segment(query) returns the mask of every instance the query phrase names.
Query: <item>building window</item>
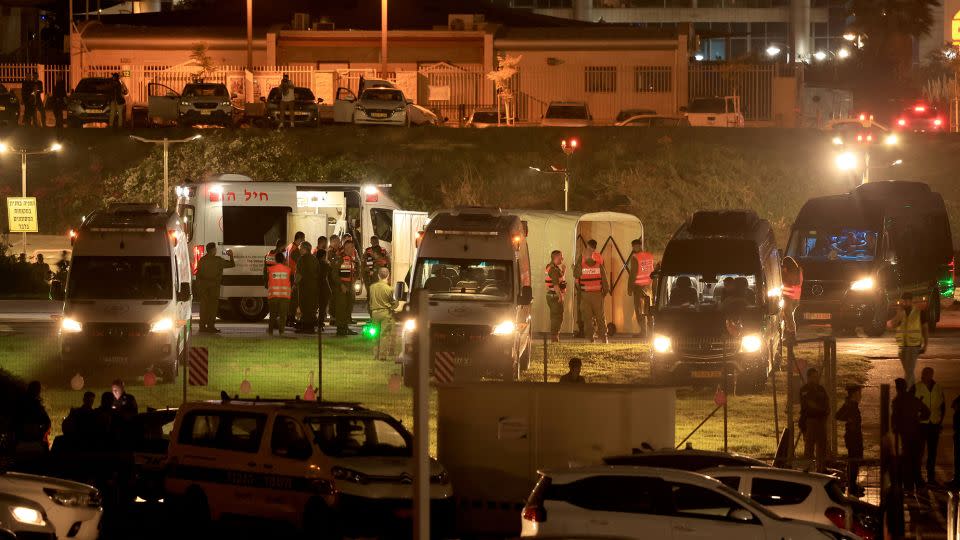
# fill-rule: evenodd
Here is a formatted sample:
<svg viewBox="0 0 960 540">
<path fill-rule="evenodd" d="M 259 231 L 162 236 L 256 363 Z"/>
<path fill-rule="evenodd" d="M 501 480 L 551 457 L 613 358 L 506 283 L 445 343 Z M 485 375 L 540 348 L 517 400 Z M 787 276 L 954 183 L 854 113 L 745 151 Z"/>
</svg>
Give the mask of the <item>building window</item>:
<svg viewBox="0 0 960 540">
<path fill-rule="evenodd" d="M 616 92 L 617 67 L 585 67 L 585 91 L 588 93 L 612 93 Z"/>
<path fill-rule="evenodd" d="M 666 93 L 672 91 L 672 70 L 671 66 L 637 66 L 635 69 L 635 92 L 640 93 Z"/>
</svg>

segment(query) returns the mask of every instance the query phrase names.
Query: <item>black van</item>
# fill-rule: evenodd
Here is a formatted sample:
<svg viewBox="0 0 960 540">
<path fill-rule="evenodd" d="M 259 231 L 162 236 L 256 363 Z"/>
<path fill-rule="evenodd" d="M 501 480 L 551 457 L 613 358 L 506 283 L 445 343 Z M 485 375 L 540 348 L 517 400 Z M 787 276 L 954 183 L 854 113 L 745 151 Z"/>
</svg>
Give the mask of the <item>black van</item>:
<svg viewBox="0 0 960 540">
<path fill-rule="evenodd" d="M 811 199 L 803 206 L 793 226 L 786 253 L 796 259 L 804 273 L 801 301 L 796 313 L 798 323 L 831 324 L 835 333 L 851 332 L 861 326 L 867 335 L 875 337 L 883 335 L 885 326 L 900 295 L 908 291 L 927 302 L 929 330 L 934 330 L 939 319 L 941 302 L 950 303 L 954 293 L 952 236 L 943 198 L 925 183 L 896 181 L 866 183 L 846 194 Z"/>
<path fill-rule="evenodd" d="M 734 376 L 738 393 L 762 390 L 780 347 L 781 331 L 781 293 L 780 256 L 770 224 L 751 211 L 699 211 L 677 231 L 667 245 L 657 275 L 658 280 L 653 309 L 654 331 L 652 373 L 655 382 L 709 386 L 721 381 L 725 364 Z"/>
</svg>

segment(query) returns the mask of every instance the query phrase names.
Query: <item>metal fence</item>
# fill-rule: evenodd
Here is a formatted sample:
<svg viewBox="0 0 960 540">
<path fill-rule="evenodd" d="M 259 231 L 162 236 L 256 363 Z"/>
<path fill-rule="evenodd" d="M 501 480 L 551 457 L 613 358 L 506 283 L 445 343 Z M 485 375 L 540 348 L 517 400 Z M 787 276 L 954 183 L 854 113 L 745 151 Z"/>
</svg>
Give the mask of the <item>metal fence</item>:
<svg viewBox="0 0 960 540">
<path fill-rule="evenodd" d="M 689 68 L 688 98 L 691 100 L 700 97 L 740 96 L 742 109 L 745 119 L 749 121 L 773 121 L 774 79 L 778 74 L 778 67 L 773 64 L 747 65 L 702 63 L 692 63 Z"/>
</svg>

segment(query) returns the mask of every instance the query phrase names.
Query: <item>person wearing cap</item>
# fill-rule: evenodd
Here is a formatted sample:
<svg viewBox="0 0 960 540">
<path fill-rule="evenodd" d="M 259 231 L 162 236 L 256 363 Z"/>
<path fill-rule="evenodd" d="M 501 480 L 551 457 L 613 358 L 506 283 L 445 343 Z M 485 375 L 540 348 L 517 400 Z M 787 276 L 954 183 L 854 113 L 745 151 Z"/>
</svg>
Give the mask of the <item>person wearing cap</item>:
<svg viewBox="0 0 960 540">
<path fill-rule="evenodd" d="M 845 423 L 844 442 L 848 456 L 848 490 L 851 495 L 859 497 L 863 495 L 864 491 L 858 484 L 859 467 L 863 458 L 864 446 L 862 427 L 862 417 L 859 406 L 862 396 L 862 386 L 853 384 L 846 387 L 847 395 L 844 403 L 837 411 L 835 415 L 836 420 Z"/>
<path fill-rule="evenodd" d="M 934 368 L 927 366 L 922 369 L 920 382 L 914 388 L 914 394 L 930 411 L 929 417 L 921 422 L 922 436 L 920 440 L 920 454 L 923 455 L 925 449 L 927 454 L 926 471 L 928 484 L 937 485 L 936 476 L 936 468 L 939 440 L 945 413 L 945 396 L 941 385 L 934 380 Z"/>
<path fill-rule="evenodd" d="M 573 356 L 568 363 L 568 372 L 562 376 L 559 381 L 561 383 L 584 383 L 586 382 L 584 378 L 581 374 L 582 364 L 582 359 Z"/>
<path fill-rule="evenodd" d="M 897 312 L 887 325 L 896 332 L 896 340 L 899 351 L 899 357 L 903 368 L 905 381 L 909 389 L 916 384 L 915 373 L 918 357 L 925 352 L 928 341 L 927 313 L 918 306 L 914 305 L 912 292 L 904 292 L 899 302 Z"/>
</svg>

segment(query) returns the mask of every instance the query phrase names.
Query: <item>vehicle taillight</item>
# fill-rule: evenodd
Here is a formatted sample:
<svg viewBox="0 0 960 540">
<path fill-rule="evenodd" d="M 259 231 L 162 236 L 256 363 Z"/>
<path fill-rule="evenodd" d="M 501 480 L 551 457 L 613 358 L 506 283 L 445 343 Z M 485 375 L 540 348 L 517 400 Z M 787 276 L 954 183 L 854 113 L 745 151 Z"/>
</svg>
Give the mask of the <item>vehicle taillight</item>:
<svg viewBox="0 0 960 540">
<path fill-rule="evenodd" d="M 523 520 L 538 523 L 542 523 L 546 522 L 546 513 L 543 507 L 528 505 L 524 507 L 522 515 Z"/>
<path fill-rule="evenodd" d="M 825 515 L 828 519 L 832 523 L 839 528 L 844 529 L 846 528 L 846 512 L 844 509 L 836 507 L 830 507 L 825 511 Z"/>
<path fill-rule="evenodd" d="M 903 125 L 904 127 L 907 123 L 906 119 L 902 118 L 900 118 L 899 120 L 898 118 L 897 124 L 902 127 Z"/>
<path fill-rule="evenodd" d="M 937 118 L 933 121 L 934 126 L 936 126 L 938 127 L 942 125 L 942 119 L 938 118 Z"/>
<path fill-rule="evenodd" d="M 196 245 L 194 248 L 194 257 L 191 266 L 192 273 L 196 275 L 199 260 L 205 255 L 205 247 L 201 245 Z"/>
<path fill-rule="evenodd" d="M 926 109 L 926 107 L 921 105 L 919 105 L 914 107 L 914 111 L 917 112 L 924 112 Z"/>
</svg>

